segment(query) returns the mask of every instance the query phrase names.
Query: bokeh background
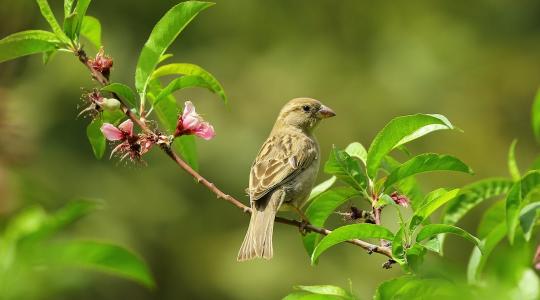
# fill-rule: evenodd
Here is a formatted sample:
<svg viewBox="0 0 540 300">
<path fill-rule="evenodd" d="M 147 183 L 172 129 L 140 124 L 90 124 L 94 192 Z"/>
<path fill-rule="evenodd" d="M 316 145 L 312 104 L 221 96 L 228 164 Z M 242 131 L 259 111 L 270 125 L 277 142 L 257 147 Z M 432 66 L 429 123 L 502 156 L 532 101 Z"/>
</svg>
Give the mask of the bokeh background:
<svg viewBox="0 0 540 300">
<path fill-rule="evenodd" d="M 292 97 L 307 96 L 319 99 L 336 111 L 338 116 L 323 123 L 317 132 L 325 158 L 332 146 L 343 147 L 356 140 L 367 146 L 380 128 L 394 116 L 421 112 L 443 114 L 464 131 L 436 133 L 408 146 L 411 152 L 430 151 L 456 155 L 470 165 L 477 175 L 439 174 L 418 177 L 426 192 L 438 187 L 456 187 L 489 176 L 507 176 L 506 158 L 509 145 L 514 138 L 519 139 L 517 151 L 519 165 L 525 169 L 539 152 L 530 128 L 530 107 L 540 80 L 540 2 L 532 0 L 422 1 L 356 1 L 304 0 L 288 1 L 218 0 L 217 5 L 200 14 L 171 47 L 172 61 L 197 63 L 214 74 L 222 83 L 231 101 L 226 107 L 217 97 L 203 90 L 177 92 L 179 101 L 192 100 L 203 115 L 214 124 L 218 136 L 209 142 L 199 141 L 201 173 L 227 192 L 248 202 L 243 192 L 247 184 L 250 165 L 282 105 Z M 31 284 L 46 299 L 279 299 L 291 291 L 293 285 L 333 284 L 352 287 L 361 298 L 369 299 L 380 282 L 402 273 L 398 266 L 388 271 L 379 268 L 385 259 L 346 244 L 336 247 L 323 256 L 318 266 L 311 267 L 297 230 L 280 224 L 275 226 L 275 258 L 269 262 L 236 263 L 236 254 L 247 228 L 248 218 L 226 202 L 220 201 L 176 167 L 156 149 L 146 157 L 147 167 L 107 160 L 95 161 L 84 132 L 88 119 L 76 119 L 81 89 L 94 87 L 86 70 L 70 54 L 58 53 L 48 65 L 43 65 L 40 55 L 0 64 L 0 219 L 4 220 L 22 208 L 36 203 L 52 210 L 77 197 L 103 199 L 105 208 L 75 224 L 63 237 L 113 241 L 136 251 L 147 261 L 159 285 L 152 291 L 131 282 L 101 274 L 72 269 Z M 102 21 L 105 51 L 115 59 L 112 80 L 132 85 L 138 53 L 157 19 L 177 1 L 138 1 L 114 0 L 92 2 L 88 12 Z M 0 0 L 0 36 L 32 28 L 47 28 L 33 0 Z M 458 274 L 464 272 L 471 245 L 451 237 L 446 244 L 446 260 Z M 488 204 L 475 209 L 460 225 L 474 232 L 478 215 Z M 62 14 L 62 0 L 49 0 L 58 17 Z M 382 218 L 389 227 L 396 228 L 394 215 Z M 328 177 L 321 172 L 319 181 Z"/>
</svg>

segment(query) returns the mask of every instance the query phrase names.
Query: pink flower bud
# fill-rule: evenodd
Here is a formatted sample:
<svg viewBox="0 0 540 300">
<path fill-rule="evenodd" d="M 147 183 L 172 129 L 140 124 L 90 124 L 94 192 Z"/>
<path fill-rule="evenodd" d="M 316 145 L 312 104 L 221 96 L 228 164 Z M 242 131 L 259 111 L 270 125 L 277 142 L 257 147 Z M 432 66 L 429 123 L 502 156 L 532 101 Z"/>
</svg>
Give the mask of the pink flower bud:
<svg viewBox="0 0 540 300">
<path fill-rule="evenodd" d="M 396 192 L 393 192 L 390 196 L 395 203 L 399 205 L 404 207 L 408 207 L 410 202 L 408 198 L 404 195 L 400 195 Z"/>
<path fill-rule="evenodd" d="M 215 132 L 213 126 L 203 120 L 201 116 L 197 114 L 194 105 L 190 101 L 186 101 L 182 115 L 179 117 L 174 135 L 176 137 L 183 135 L 188 135 L 193 134 L 198 136 L 206 140 L 212 139 L 215 135 Z"/>
<path fill-rule="evenodd" d="M 533 262 L 535 269 L 540 271 L 540 245 L 538 245 L 535 256 L 533 260 Z"/>
</svg>

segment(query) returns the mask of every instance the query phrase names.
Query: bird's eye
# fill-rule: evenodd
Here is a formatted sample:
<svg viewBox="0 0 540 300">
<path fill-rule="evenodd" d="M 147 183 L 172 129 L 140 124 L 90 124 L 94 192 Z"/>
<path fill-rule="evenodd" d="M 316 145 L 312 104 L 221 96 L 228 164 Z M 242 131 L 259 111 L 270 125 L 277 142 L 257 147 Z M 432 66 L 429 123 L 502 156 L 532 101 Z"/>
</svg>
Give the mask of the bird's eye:
<svg viewBox="0 0 540 300">
<path fill-rule="evenodd" d="M 309 112 L 310 110 L 310 106 L 309 105 L 306 105 L 302 106 L 303 111 L 305 112 Z"/>
</svg>

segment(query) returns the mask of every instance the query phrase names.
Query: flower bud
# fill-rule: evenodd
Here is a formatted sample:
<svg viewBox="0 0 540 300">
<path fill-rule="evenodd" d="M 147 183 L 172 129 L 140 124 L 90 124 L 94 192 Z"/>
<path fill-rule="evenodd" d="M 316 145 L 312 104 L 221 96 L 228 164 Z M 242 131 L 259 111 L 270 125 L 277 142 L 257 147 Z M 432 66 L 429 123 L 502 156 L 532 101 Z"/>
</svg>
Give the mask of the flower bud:
<svg viewBox="0 0 540 300">
<path fill-rule="evenodd" d="M 106 98 L 104 99 L 103 100 L 102 106 L 105 110 L 110 111 L 115 111 L 119 109 L 121 105 L 120 101 L 116 99 L 112 98 Z"/>
</svg>

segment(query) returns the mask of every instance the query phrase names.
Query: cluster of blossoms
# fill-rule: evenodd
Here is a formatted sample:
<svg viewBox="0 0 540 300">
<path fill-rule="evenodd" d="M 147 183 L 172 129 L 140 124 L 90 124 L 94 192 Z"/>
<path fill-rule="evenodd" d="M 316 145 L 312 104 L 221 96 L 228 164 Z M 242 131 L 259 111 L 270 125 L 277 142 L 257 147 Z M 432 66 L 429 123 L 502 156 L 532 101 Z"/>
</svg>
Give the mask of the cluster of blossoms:
<svg viewBox="0 0 540 300">
<path fill-rule="evenodd" d="M 89 64 L 92 69 L 98 72 L 99 72 L 108 80 L 110 75 L 110 71 L 113 65 L 113 61 L 110 57 L 105 55 L 103 47 L 102 46 L 96 55 L 97 56 L 93 59 L 89 59 Z"/>
<path fill-rule="evenodd" d="M 393 192 L 390 196 L 395 203 L 403 207 L 408 207 L 410 202 L 408 198 L 404 195 L 397 194 L 399 193 L 397 192 Z"/>
<path fill-rule="evenodd" d="M 154 144 L 170 143 L 171 139 L 160 134 L 134 134 L 133 126 L 133 122 L 128 119 L 119 125 L 115 126 L 109 123 L 103 123 L 101 130 L 107 140 L 120 143 L 112 150 L 111 156 L 118 154 L 121 160 L 129 157 L 131 161 L 141 161 L 141 157 L 151 149 Z M 173 138 L 183 135 L 195 135 L 207 140 L 212 139 L 215 135 L 213 126 L 203 120 L 201 116 L 196 113 L 195 108 L 191 102 L 186 101 L 183 113 L 179 117 Z"/>
<path fill-rule="evenodd" d="M 119 100 L 112 98 L 107 98 L 103 97 L 97 89 L 94 89 L 93 91 L 85 94 L 81 97 L 87 106 L 79 114 L 79 116 L 85 114 L 89 115 L 90 117 L 95 118 L 99 116 L 104 110 L 109 111 L 114 111 L 120 108 L 121 104 Z"/>
</svg>

